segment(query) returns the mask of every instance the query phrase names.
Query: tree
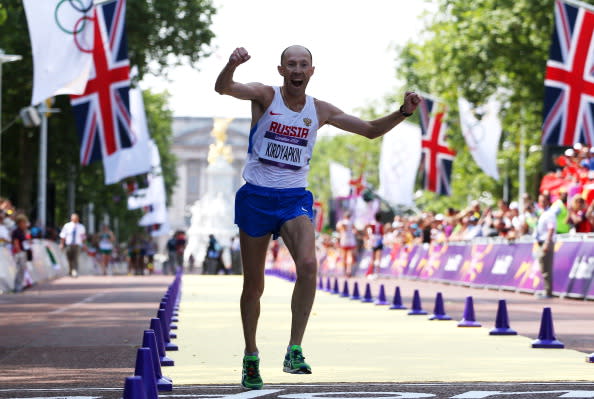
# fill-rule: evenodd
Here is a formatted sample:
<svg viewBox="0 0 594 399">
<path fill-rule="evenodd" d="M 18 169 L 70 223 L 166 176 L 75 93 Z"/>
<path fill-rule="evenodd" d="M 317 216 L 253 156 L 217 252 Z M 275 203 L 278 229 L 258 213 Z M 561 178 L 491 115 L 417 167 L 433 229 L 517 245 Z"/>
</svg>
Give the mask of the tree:
<svg viewBox="0 0 594 399">
<path fill-rule="evenodd" d="M 499 154 L 501 175 L 508 174 L 513 190 L 517 190 L 518 178 L 518 159 L 520 130 L 524 128 L 527 148 L 537 148 L 540 143 L 544 86 L 544 74 L 553 26 L 553 2 L 549 0 L 477 0 L 472 2 L 460 0 L 438 0 L 439 9 L 432 21 L 426 28 L 421 40 L 412 41 L 399 50 L 397 74 L 407 81 L 407 85 L 438 96 L 446 101 L 449 107 L 450 143 L 458 152 L 453 171 L 453 194 L 451 198 L 427 195 L 421 201 L 430 207 L 443 209 L 448 203 L 463 207 L 469 197 L 476 198 L 489 192 L 500 198 L 503 181 L 497 182 L 485 176 L 471 159 L 464 143 L 457 116 L 457 98 L 461 95 L 476 105 L 484 103 L 492 95 L 497 95 L 504 105 L 501 115 L 504 133 L 501 142 L 510 144 L 501 148 Z M 540 166 L 541 151 L 528 152 L 527 165 L 528 192 L 535 193 L 542 175 Z"/>
<path fill-rule="evenodd" d="M 178 0 L 162 2 L 138 0 L 127 0 L 127 28 L 130 63 L 139 67 L 141 74 L 149 72 L 165 75 L 170 67 L 182 63 L 197 64 L 202 58 L 209 55 L 209 46 L 214 34 L 210 29 L 211 19 L 215 12 L 211 0 Z M 121 221 L 127 220 L 126 226 L 137 226 L 126 215 L 138 219 L 139 215 L 125 210 L 124 192 L 119 185 L 104 186 L 102 166 L 98 163 L 85 167 L 79 167 L 79 145 L 68 98 L 59 95 L 54 106 L 62 111 L 49 117 L 48 180 L 50 196 L 48 206 L 50 210 L 48 222 L 60 225 L 64 220 L 67 210 L 66 197 L 68 181 L 74 179 L 77 188 L 76 209 L 80 210 L 84 204 L 95 202 L 97 214 L 106 212 L 113 216 L 119 216 Z M 21 0 L 5 0 L 0 9 L 0 22 L 5 14 L 7 19 L 0 27 L 0 47 L 8 53 L 20 54 L 24 58 L 19 62 L 4 64 L 3 101 L 2 117 L 6 126 L 17 118 L 20 109 L 29 104 L 32 90 L 32 58 L 26 18 Z M 38 144 L 38 129 L 29 129 L 17 123 L 6 130 L 2 137 L 3 143 L 2 166 L 0 173 L 2 181 L 2 195 L 7 196 L 35 220 Z M 167 95 L 144 93 L 149 123 L 161 152 L 167 191 L 170 195 L 175 179 L 174 160 L 167 150 L 171 129 L 171 112 L 166 109 Z M 50 221 L 53 206 L 56 210 L 55 219 Z"/>
</svg>

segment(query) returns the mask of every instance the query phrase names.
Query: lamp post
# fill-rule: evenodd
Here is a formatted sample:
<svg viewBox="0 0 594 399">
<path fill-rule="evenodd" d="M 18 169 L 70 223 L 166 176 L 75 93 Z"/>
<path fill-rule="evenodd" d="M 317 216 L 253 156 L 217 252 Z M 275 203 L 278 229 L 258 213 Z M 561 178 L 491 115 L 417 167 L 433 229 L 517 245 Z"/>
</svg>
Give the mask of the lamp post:
<svg viewBox="0 0 594 399">
<path fill-rule="evenodd" d="M 22 59 L 22 56 L 18 55 L 5 54 L 4 50 L 0 49 L 0 195 L 1 193 L 1 182 L 2 160 L 2 102 L 2 67 L 3 63 L 18 61 Z"/>
</svg>

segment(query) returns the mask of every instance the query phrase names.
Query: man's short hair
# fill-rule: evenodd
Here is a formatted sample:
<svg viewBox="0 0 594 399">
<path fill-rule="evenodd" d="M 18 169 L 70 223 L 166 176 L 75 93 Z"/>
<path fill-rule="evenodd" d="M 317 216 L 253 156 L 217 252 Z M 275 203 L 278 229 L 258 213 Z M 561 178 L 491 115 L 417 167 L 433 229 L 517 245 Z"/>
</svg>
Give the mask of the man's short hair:
<svg viewBox="0 0 594 399">
<path fill-rule="evenodd" d="M 310 61 L 311 61 L 313 65 L 313 59 L 312 54 L 310 50 L 304 46 L 300 45 L 292 45 L 286 48 L 285 48 L 281 54 L 281 58 L 280 60 L 282 65 L 284 57 L 286 53 L 286 51 L 292 47 L 297 47 L 295 46 L 301 47 L 307 51 L 310 57 Z"/>
</svg>

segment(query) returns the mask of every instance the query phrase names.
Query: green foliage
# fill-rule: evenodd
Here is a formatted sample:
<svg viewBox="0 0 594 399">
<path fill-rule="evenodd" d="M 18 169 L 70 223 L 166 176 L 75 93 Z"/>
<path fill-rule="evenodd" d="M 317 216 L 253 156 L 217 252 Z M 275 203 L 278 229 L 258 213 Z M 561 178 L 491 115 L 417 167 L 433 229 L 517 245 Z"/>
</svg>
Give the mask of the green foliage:
<svg viewBox="0 0 594 399">
<path fill-rule="evenodd" d="M 517 197 L 519 140 L 522 128 L 526 133 L 526 149 L 540 144 L 544 87 L 544 75 L 553 25 L 553 2 L 549 0 L 477 0 L 472 2 L 460 0 L 438 0 L 439 10 L 419 40 L 412 41 L 399 50 L 397 75 L 406 80 L 408 87 L 414 87 L 443 99 L 448 105 L 449 142 L 458 152 L 453 171 L 453 194 L 451 198 L 443 197 L 437 198 L 430 194 L 424 194 L 419 203 L 430 208 L 443 208 L 447 206 L 462 206 L 471 198 L 480 198 L 486 191 L 498 199 L 502 196 L 504 177 L 507 173 L 512 186 L 512 198 Z M 499 183 L 485 176 L 476 165 L 469 154 L 462 136 L 458 119 L 457 99 L 460 95 L 476 105 L 482 104 L 494 93 L 504 105 L 501 115 L 504 133 L 500 142 L 509 142 L 507 149 L 501 145 L 499 156 L 499 168 L 502 178 Z M 527 152 L 527 192 L 535 194 L 542 175 L 540 165 L 541 151 Z"/>
<path fill-rule="evenodd" d="M 132 65 L 137 65 L 141 72 L 166 73 L 170 66 L 185 62 L 196 63 L 203 57 L 208 55 L 210 42 L 214 35 L 210 28 L 211 18 L 215 11 L 210 0 L 180 0 L 161 2 L 150 0 L 127 0 L 127 26 L 129 54 Z M 93 201 L 98 217 L 104 212 L 119 219 L 121 230 L 120 239 L 127 240 L 127 234 L 135 230 L 140 213 L 127 211 L 124 192 L 120 184 L 104 186 L 102 166 L 99 162 L 84 168 L 79 166 L 79 145 L 68 97 L 59 95 L 54 106 L 61 109 L 60 113 L 52 115 L 49 120 L 48 177 L 49 190 L 48 207 L 48 224 L 61 226 L 67 219 L 67 188 L 69 179 L 74 178 L 76 186 L 76 210 L 80 212 L 85 205 Z M 0 47 L 8 53 L 22 55 L 22 61 L 3 64 L 2 108 L 2 118 L 5 128 L 18 117 L 19 110 L 29 104 L 32 90 L 32 57 L 26 18 L 21 0 L 3 0 L 0 9 L 0 23 L 6 17 L 0 28 Z M 6 130 L 2 136 L 1 195 L 8 197 L 35 220 L 36 208 L 38 144 L 39 140 L 38 129 L 29 129 L 16 122 Z M 171 111 L 167 109 L 167 94 L 144 93 L 149 128 L 160 150 L 167 193 L 171 195 L 176 178 L 175 171 L 175 161 L 169 150 L 171 133 Z"/>
<path fill-rule="evenodd" d="M 210 29 L 212 17 L 216 12 L 211 0 L 182 0 L 170 1 L 148 0 L 127 0 L 127 16 L 130 64 L 139 66 L 141 78 L 145 72 L 149 71 L 155 74 L 162 74 L 167 71 L 168 67 L 185 63 L 197 64 L 199 60 L 209 55 L 209 45 L 215 34 Z"/>
<path fill-rule="evenodd" d="M 317 141 L 313 157 L 310 164 L 309 188 L 318 200 L 326 204 L 331 197 L 329 171 L 329 162 L 332 161 L 339 163 L 351 169 L 353 179 L 357 178 L 363 173 L 368 184 L 377 188 L 379 183 L 378 171 L 381 140 L 372 140 L 353 134 L 341 134 L 333 137 L 320 137 Z"/>
</svg>

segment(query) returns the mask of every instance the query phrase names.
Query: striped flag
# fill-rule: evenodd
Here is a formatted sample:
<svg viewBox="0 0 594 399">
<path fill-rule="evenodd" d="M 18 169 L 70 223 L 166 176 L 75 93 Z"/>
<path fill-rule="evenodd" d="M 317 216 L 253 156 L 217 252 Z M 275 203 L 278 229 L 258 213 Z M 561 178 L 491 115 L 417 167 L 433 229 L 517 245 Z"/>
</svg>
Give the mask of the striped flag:
<svg viewBox="0 0 594 399">
<path fill-rule="evenodd" d="M 426 190 L 435 192 L 441 195 L 451 195 L 451 176 L 453 164 L 456 152 L 447 146 L 446 135 L 447 126 L 445 122 L 446 107 L 431 99 L 425 97 L 419 107 L 421 126 L 422 143 L 421 168 L 423 187 Z"/>
<path fill-rule="evenodd" d="M 550 145 L 570 146 L 578 142 L 590 146 L 594 145 L 594 9 L 588 9 L 564 2 L 560 0 L 556 0 L 554 9 L 555 17 L 555 24 L 550 49 L 550 53 L 546 68 L 542 134 L 542 143 Z"/>
</svg>

